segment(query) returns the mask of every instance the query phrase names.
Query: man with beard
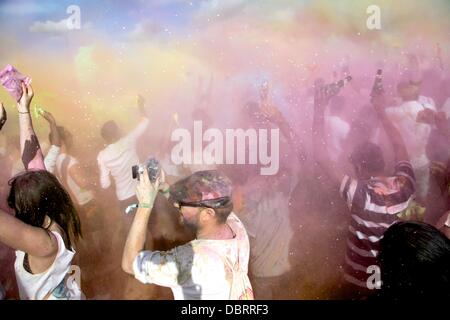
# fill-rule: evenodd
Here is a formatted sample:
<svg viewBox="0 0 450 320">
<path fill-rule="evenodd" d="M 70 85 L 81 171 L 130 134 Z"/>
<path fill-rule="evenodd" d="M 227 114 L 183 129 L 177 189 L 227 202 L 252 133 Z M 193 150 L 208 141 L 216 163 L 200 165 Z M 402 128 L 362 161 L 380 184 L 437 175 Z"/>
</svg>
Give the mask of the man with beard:
<svg viewBox="0 0 450 320">
<path fill-rule="evenodd" d="M 175 299 L 197 299 L 222 300 L 253 299 L 252 287 L 248 278 L 249 244 L 247 233 L 242 223 L 233 212 L 231 181 L 227 177 L 215 170 L 199 171 L 167 188 L 164 184 L 164 173 L 154 183 L 150 182 L 146 168 L 140 175 L 136 195 L 140 202 L 126 242 L 122 260 L 122 267 L 125 272 L 133 275 L 143 283 L 151 283 L 171 288 Z M 145 250 L 147 227 L 153 205 L 159 190 L 165 193 L 180 211 L 180 218 L 185 226 L 193 230 L 197 236 L 195 240 L 166 252 Z"/>
</svg>

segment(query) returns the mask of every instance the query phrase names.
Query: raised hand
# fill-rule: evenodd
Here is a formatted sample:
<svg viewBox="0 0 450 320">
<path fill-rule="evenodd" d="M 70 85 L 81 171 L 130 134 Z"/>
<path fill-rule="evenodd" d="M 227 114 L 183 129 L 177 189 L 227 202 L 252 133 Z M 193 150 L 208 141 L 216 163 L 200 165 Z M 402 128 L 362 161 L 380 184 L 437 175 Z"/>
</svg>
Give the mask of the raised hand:
<svg viewBox="0 0 450 320">
<path fill-rule="evenodd" d="M 267 119 L 275 121 L 279 119 L 281 115 L 280 111 L 274 106 L 270 98 L 270 91 L 269 84 L 266 80 L 261 86 L 260 91 L 260 109 L 259 111 L 261 115 Z"/>
<path fill-rule="evenodd" d="M 34 95 L 33 89 L 32 89 L 31 85 L 27 85 L 23 82 L 21 83 L 22 89 L 22 95 L 18 103 L 18 111 L 22 113 L 29 113 L 30 104 Z"/>
<path fill-rule="evenodd" d="M 42 111 L 41 115 L 51 124 L 56 124 L 56 121 L 51 113 L 47 111 Z"/>
<path fill-rule="evenodd" d="M 153 207 L 154 202 L 160 187 L 161 176 L 156 179 L 155 183 L 151 183 L 148 174 L 147 168 L 145 168 L 143 172 L 140 172 L 139 183 L 136 188 L 136 196 L 139 200 L 139 204 L 144 204 L 150 206 L 148 207 Z"/>
</svg>

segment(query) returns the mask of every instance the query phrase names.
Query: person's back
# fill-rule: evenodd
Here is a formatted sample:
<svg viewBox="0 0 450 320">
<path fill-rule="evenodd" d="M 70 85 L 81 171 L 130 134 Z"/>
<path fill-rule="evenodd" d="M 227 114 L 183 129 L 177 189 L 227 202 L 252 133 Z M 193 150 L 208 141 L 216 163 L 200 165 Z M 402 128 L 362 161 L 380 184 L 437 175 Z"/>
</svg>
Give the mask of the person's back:
<svg viewBox="0 0 450 320">
<path fill-rule="evenodd" d="M 435 109 L 431 104 L 423 104 L 418 101 L 408 101 L 397 107 L 389 108 L 386 111 L 391 120 L 398 125 L 401 132 L 404 137 L 407 148 L 410 153 L 413 167 L 419 167 L 427 164 L 428 162 L 425 150 L 428 139 L 431 132 L 431 128 L 428 124 L 420 123 L 416 121 L 418 113 L 426 108 Z"/>
<path fill-rule="evenodd" d="M 127 135 L 118 139 L 116 142 L 110 144 L 97 155 L 98 162 L 100 169 L 100 178 L 102 187 L 106 189 L 111 185 L 110 174 L 113 178 L 115 183 L 117 199 L 121 201 L 128 199 L 134 196 L 136 185 L 136 181 L 132 179 L 131 171 L 131 167 L 139 163 L 139 160 L 136 149 L 136 143 L 139 136 L 143 134 L 148 125 L 148 118 L 143 118 L 137 127 Z"/>
<path fill-rule="evenodd" d="M 290 259 L 291 255 L 290 246 L 293 235 L 293 229 L 289 214 L 289 179 L 288 175 L 281 173 L 273 177 L 260 176 L 257 171 L 250 174 L 249 168 L 245 167 L 243 171 L 236 171 L 241 177 L 245 175 L 250 176 L 240 186 L 237 194 L 242 200 L 235 199 L 241 204 L 236 209 L 246 227 L 250 240 L 250 277 L 256 299 L 272 299 L 278 291 L 283 280 L 282 276 L 291 269 Z"/>
<path fill-rule="evenodd" d="M 424 200 L 428 192 L 429 184 L 429 161 L 426 150 L 432 128 L 428 123 L 420 122 L 418 117 L 422 112 L 428 109 L 436 112 L 433 100 L 419 95 L 419 89 L 414 85 L 410 83 L 400 83 L 398 86 L 398 91 L 403 101 L 399 106 L 393 107 L 386 109 L 386 113 L 390 119 L 399 129 L 402 135 L 410 156 L 411 163 L 415 171 L 417 183 L 417 194 L 420 200 Z"/>
<path fill-rule="evenodd" d="M 33 273 L 30 267 L 30 259 L 27 253 L 19 250 L 16 251 L 16 258 L 14 266 L 16 278 L 19 290 L 20 300 L 78 300 L 82 298 L 81 290 L 78 283 L 71 281 L 69 273 L 71 268 L 71 263 L 76 252 L 74 249 L 67 249 L 62 236 L 58 231 L 52 229 L 51 233 L 58 243 L 58 250 L 53 262 L 49 268 L 42 272 L 37 273 Z"/>
<path fill-rule="evenodd" d="M 56 162 L 56 172 L 59 178 L 63 184 L 70 190 L 70 194 L 76 199 L 74 199 L 79 206 L 85 205 L 94 199 L 94 195 L 92 191 L 85 189 L 78 184 L 71 175 L 69 171 L 74 166 L 79 164 L 78 160 L 66 153 L 62 153 L 57 156 Z"/>
<path fill-rule="evenodd" d="M 379 247 L 379 242 L 387 228 L 395 222 L 399 220 L 398 214 L 407 209 L 413 200 L 414 192 L 414 176 L 411 165 L 407 162 L 399 162 L 396 167 L 394 175 L 389 177 L 373 177 L 367 180 L 356 180 L 348 177 L 344 178 L 341 187 L 341 192 L 349 207 L 351 216 L 351 221 L 349 227 L 349 235 L 347 243 L 346 265 L 347 263 L 345 279 L 350 282 L 362 287 L 367 287 L 366 281 L 369 275 L 367 271 L 369 267 L 378 265 L 377 258 Z"/>
</svg>

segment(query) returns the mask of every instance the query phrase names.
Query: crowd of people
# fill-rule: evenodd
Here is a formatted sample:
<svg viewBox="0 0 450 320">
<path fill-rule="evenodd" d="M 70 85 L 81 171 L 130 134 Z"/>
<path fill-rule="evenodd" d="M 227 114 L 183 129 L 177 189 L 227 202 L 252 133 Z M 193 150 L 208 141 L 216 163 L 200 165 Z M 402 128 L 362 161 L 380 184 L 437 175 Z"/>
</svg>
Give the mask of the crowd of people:
<svg viewBox="0 0 450 320">
<path fill-rule="evenodd" d="M 59 299 L 126 298 L 132 290 L 145 291 L 145 286 L 136 287 L 138 282 L 170 288 L 174 299 L 279 299 L 300 298 L 321 281 L 313 273 L 325 265 L 339 276 L 330 279 L 326 290 L 338 293 L 321 296 L 342 299 L 385 299 L 450 298 L 450 82 L 445 77 L 421 73 L 406 74 L 391 86 L 385 84 L 380 72 L 375 75 L 372 89 L 359 113 L 353 112 L 354 96 L 330 88 L 338 86 L 338 82 L 327 85 L 322 81 L 315 81 L 311 93 L 312 107 L 303 113 L 311 116 L 310 135 L 303 135 L 272 101 L 268 84 L 261 87 L 258 101 L 248 101 L 243 104 L 239 120 L 248 128 L 280 128 L 280 170 L 273 176 L 261 176 L 258 165 L 228 164 L 175 166 L 171 163 L 166 139 L 158 151 L 161 168 L 156 179 L 152 179 L 147 167 L 141 166 L 136 180 L 131 173 L 131 167 L 143 162 L 138 151 L 152 125 L 144 98 L 138 95 L 137 105 L 141 118 L 134 129 L 126 133 L 112 120 L 105 123 L 99 133 L 105 146 L 97 155 L 97 175 L 92 173 L 74 151 L 76 136 L 59 124 L 49 112 L 43 111 L 42 116 L 49 124 L 48 150 L 44 153 L 33 128 L 30 106 L 34 94 L 30 85 L 23 82 L 16 113 L 19 119 L 19 136 L 8 136 L 1 160 L 3 169 L 0 191 L 0 299 Z M 213 121 L 205 96 L 192 114 L 193 120 L 202 120 L 206 126 Z M 0 128 L 12 121 L 2 104 Z M 105 261 L 121 269 L 118 273 L 100 270 Z M 443 89 L 423 93 L 429 81 Z M 81 267 L 81 283 L 74 275 L 74 264 Z M 125 291 L 121 294 L 109 292 L 118 287 Z M 170 298 L 170 294 L 160 291 L 159 297 Z M 331 244 L 333 236 L 339 240 Z"/>
</svg>

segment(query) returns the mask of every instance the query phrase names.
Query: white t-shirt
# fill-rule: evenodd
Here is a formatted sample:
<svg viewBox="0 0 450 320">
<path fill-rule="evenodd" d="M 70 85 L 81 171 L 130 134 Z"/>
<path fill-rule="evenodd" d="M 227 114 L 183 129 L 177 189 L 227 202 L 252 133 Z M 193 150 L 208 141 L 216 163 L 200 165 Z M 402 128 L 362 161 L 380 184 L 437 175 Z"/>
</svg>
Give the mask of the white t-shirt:
<svg viewBox="0 0 450 320">
<path fill-rule="evenodd" d="M 99 153 L 97 158 L 100 171 L 100 180 L 102 188 L 107 189 L 111 184 L 110 173 L 114 179 L 116 190 L 116 195 L 119 201 L 128 199 L 135 195 L 135 192 L 137 181 L 132 178 L 131 170 L 132 166 L 139 164 L 139 160 L 136 149 L 136 143 L 139 137 L 144 133 L 148 126 L 149 122 L 148 118 L 144 118 L 134 130 L 124 137 L 115 143 L 109 145 Z"/>
<path fill-rule="evenodd" d="M 77 300 L 81 299 L 82 294 L 78 285 L 75 281 L 71 281 L 69 277 L 67 277 L 70 270 L 72 260 L 76 252 L 72 250 L 67 249 L 61 236 L 58 232 L 51 231 L 56 238 L 58 243 L 58 252 L 54 262 L 49 269 L 44 272 L 37 274 L 32 274 L 25 270 L 23 266 L 25 252 L 16 250 L 15 271 L 17 283 L 21 300 L 41 300 L 47 297 L 50 300 Z M 48 293 L 52 294 L 48 297 Z"/>
<path fill-rule="evenodd" d="M 339 117 L 335 116 L 330 116 L 326 118 L 326 132 L 328 133 L 327 138 L 327 144 L 329 151 L 330 156 L 334 161 L 338 160 L 343 151 L 345 141 L 350 130 L 350 125 Z"/>
<path fill-rule="evenodd" d="M 421 97 L 418 101 L 411 101 L 405 102 L 399 106 L 386 109 L 386 113 L 393 122 L 398 128 L 399 128 L 411 159 L 411 163 L 414 168 L 422 167 L 427 165 L 429 161 L 426 155 L 426 147 L 430 133 L 432 128 L 427 124 L 417 122 L 416 120 L 418 113 L 426 108 L 437 111 L 432 103 L 427 103 L 425 97 Z"/>
<path fill-rule="evenodd" d="M 60 151 L 60 147 L 53 145 L 51 145 L 44 159 L 44 162 L 46 170 L 51 173 L 54 173 L 55 168 L 57 159 Z"/>
<path fill-rule="evenodd" d="M 143 283 L 150 283 L 171 288 L 175 300 L 244 300 L 253 299 L 253 291 L 248 277 L 249 243 L 248 237 L 244 226 L 234 213 L 231 213 L 226 222 L 236 234 L 235 238 L 227 240 L 195 240 L 166 252 L 152 251 L 141 251 L 133 262 L 133 271 L 136 278 Z"/>
<path fill-rule="evenodd" d="M 59 154 L 56 160 L 56 169 L 58 176 L 63 183 L 67 183 L 68 188 L 70 189 L 70 193 L 74 196 L 77 204 L 81 206 L 86 204 L 91 201 L 95 197 L 92 191 L 81 188 L 72 178 L 69 173 L 70 168 L 74 165 L 78 164 L 78 161 L 73 157 L 69 155 L 63 153 Z M 63 177 L 62 171 L 64 168 L 62 167 L 65 161 L 67 161 L 67 166 L 66 171 L 67 177 Z M 68 160 L 65 159 L 68 158 Z"/>
</svg>

